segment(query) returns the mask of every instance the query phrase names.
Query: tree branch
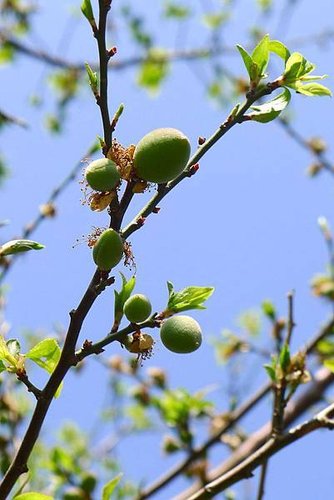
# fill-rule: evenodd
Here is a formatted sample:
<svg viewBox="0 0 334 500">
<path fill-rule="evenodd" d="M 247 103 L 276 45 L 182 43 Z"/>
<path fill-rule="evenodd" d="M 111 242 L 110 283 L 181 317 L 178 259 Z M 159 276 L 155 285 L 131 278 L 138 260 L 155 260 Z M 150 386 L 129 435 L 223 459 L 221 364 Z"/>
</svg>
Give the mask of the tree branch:
<svg viewBox="0 0 334 500">
<path fill-rule="evenodd" d="M 188 61 L 202 59 L 206 59 L 224 54 L 233 55 L 238 55 L 234 46 L 221 45 L 212 47 L 202 47 L 190 49 L 178 50 L 165 50 L 163 57 L 142 55 L 130 57 L 126 59 L 117 61 L 112 61 L 109 65 L 109 70 L 121 70 L 138 65 L 148 60 L 162 62 L 169 61 Z M 85 72 L 85 63 L 80 61 L 78 62 L 70 61 L 38 48 L 30 47 L 4 30 L 0 30 L 0 43 L 5 43 L 9 45 L 20 53 L 31 58 L 49 65 L 60 68 Z M 330 29 L 321 33 L 317 33 L 303 37 L 297 37 L 289 40 L 286 45 L 294 45 L 301 47 L 311 43 L 323 44 L 334 38 L 334 31 Z M 98 65 L 95 61 L 88 64 L 94 71 L 98 69 Z"/>
<path fill-rule="evenodd" d="M 312 419 L 292 429 L 284 435 L 278 438 L 271 438 L 260 448 L 238 465 L 222 476 L 206 485 L 187 499 L 190 500 L 195 500 L 212 498 L 213 496 L 231 486 L 240 480 L 252 477 L 253 470 L 258 467 L 261 463 L 276 454 L 277 452 L 314 431 L 322 428 L 326 428 L 330 430 L 334 430 L 334 421 L 327 417 L 334 412 L 334 402 L 319 413 Z"/>
<path fill-rule="evenodd" d="M 218 431 L 209 438 L 199 447 L 194 449 L 191 455 L 190 455 L 159 478 L 140 493 L 139 499 L 143 500 L 150 497 L 160 490 L 181 474 L 195 461 L 202 456 L 213 446 L 220 443 L 223 435 L 231 429 L 261 401 L 265 396 L 269 394 L 272 388 L 272 383 L 266 383 L 238 408 L 229 414 L 227 423 Z M 334 331 L 334 318 L 331 318 L 314 336 L 305 346 L 305 350 L 306 354 L 311 353 L 314 349 L 318 342 Z M 296 403 L 290 402 L 286 412 Z M 333 381 L 330 378 L 328 385 Z"/>
<path fill-rule="evenodd" d="M 252 104 L 263 97 L 272 93 L 277 87 L 276 82 L 268 84 L 259 90 L 249 94 L 244 102 L 235 114 L 230 114 L 224 123 L 216 130 L 212 136 L 201 145 L 190 159 L 184 171 L 175 179 L 169 182 L 165 185 L 160 185 L 157 192 L 146 205 L 122 231 L 123 238 L 126 239 L 143 225 L 140 221 L 144 220 L 153 212 L 160 201 L 185 178 L 190 177 L 197 171 L 199 161 L 204 155 L 210 149 L 233 127 L 237 124 L 242 123 L 245 114 Z"/>
<path fill-rule="evenodd" d="M 208 480 L 211 482 L 224 477 L 224 482 L 227 476 L 233 469 L 235 474 L 239 464 L 244 464 L 246 472 L 252 472 L 246 466 L 246 460 L 260 449 L 264 451 L 261 447 L 265 446 L 265 450 L 268 450 L 267 445 L 269 448 L 268 455 L 256 455 L 259 460 L 254 467 L 261 464 L 263 460 L 266 456 L 271 456 L 270 450 L 275 450 L 274 453 L 280 449 L 279 444 L 276 450 L 274 443 L 285 443 L 284 439 L 288 439 L 286 444 L 290 444 L 289 438 L 283 437 L 283 441 L 270 438 L 271 430 L 271 422 L 269 421 L 265 425 L 248 437 L 235 453 L 234 453 L 223 463 L 208 473 Z M 284 424 L 285 428 L 295 421 L 308 409 L 313 405 L 322 400 L 324 392 L 334 381 L 334 374 L 325 368 L 320 368 L 315 375 L 313 380 L 299 397 L 290 401 L 286 409 Z M 177 500 L 189 500 L 200 491 L 203 493 L 203 489 L 195 484 L 177 496 Z M 228 476 L 228 481 L 233 481 L 232 474 Z M 235 483 L 224 483 L 225 488 Z M 197 497 L 200 498 L 211 498 L 209 497 Z"/>
</svg>

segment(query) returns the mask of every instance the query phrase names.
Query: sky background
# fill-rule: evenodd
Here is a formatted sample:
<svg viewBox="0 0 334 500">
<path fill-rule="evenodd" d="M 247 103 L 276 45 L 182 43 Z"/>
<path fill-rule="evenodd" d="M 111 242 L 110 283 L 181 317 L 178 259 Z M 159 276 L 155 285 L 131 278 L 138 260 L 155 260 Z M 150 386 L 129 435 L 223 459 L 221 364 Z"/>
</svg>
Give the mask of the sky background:
<svg viewBox="0 0 334 500">
<path fill-rule="evenodd" d="M 145 363 L 144 370 L 150 366 L 160 366 L 168 371 L 172 387 L 184 387 L 190 390 L 216 386 L 210 397 L 222 410 L 226 407 L 227 371 L 215 363 L 211 340 L 225 328 L 236 328 L 236 316 L 245 310 L 257 308 L 268 297 L 275 303 L 281 315 L 286 314 L 286 293 L 294 288 L 296 327 L 293 338 L 294 349 L 300 347 L 330 315 L 329 307 L 311 295 L 309 283 L 315 273 L 324 271 L 327 257 L 316 219 L 322 214 L 334 223 L 333 203 L 334 179 L 325 173 L 312 180 L 304 173 L 312 157 L 290 139 L 278 124 L 246 123 L 233 129 L 201 160 L 199 173 L 176 188 L 162 203 L 159 215 L 150 217 L 142 230 L 135 233 L 131 239 L 137 266 L 137 292 L 148 294 L 155 310 L 162 310 L 167 300 L 166 280 L 172 281 L 177 290 L 190 285 L 214 286 L 216 290 L 204 311 L 192 314 L 201 324 L 205 340 L 202 349 L 189 356 L 172 355 L 158 343 L 153 358 Z M 29 129 L 10 127 L 0 136 L 1 148 L 11 169 L 11 175 L 1 190 L 0 218 L 11 220 L 0 236 L 4 241 L 20 235 L 22 227 L 36 216 L 37 208 L 80 158 L 101 130 L 99 111 L 87 87 L 81 90 L 78 99 L 70 105 L 64 132 L 56 137 L 45 130 L 43 123 L 45 112 L 54 110 L 54 96 L 44 84 L 51 69 L 32 59 L 18 57 L 15 65 L 1 67 L 0 108 L 27 121 Z M 46 250 L 28 255 L 16 262 L 6 280 L 9 287 L 6 316 L 11 325 L 10 336 L 20 336 L 26 328 L 54 333 L 57 325 L 67 326 L 69 312 L 79 301 L 95 267 L 86 244 L 76 245 L 76 240 L 89 233 L 92 227 L 108 225 L 107 213 L 95 214 L 83 205 L 79 182 L 73 182 L 57 202 L 58 217 L 42 224 L 32 237 L 46 245 Z M 161 127 L 175 127 L 187 134 L 195 151 L 198 135 L 209 137 L 229 113 L 208 100 L 205 86 L 213 76 L 209 62 L 176 62 L 158 97 L 152 98 L 135 83 L 136 68 L 110 73 L 110 109 L 115 110 L 122 101 L 126 108 L 117 128 L 116 138 L 125 145 L 135 143 L 150 130 Z M 332 28 L 333 6 L 331 1 L 297 1 L 287 17 L 280 17 L 286 2 L 274 2 L 273 15 L 260 17 L 255 1 L 234 1 L 233 15 L 223 32 L 223 41 L 229 46 L 249 44 L 249 27 L 256 25 L 286 43 L 291 51 L 299 50 L 317 66 L 316 74 L 332 73 L 333 43 L 320 46 L 308 44 L 299 47 L 297 40 Z M 325 431 L 310 436 L 281 453 L 270 462 L 266 498 L 273 500 L 286 499 L 329 498 L 334 486 L 334 476 L 330 466 L 334 442 L 331 434 Z M 80 2 L 67 1 L 51 2 L 41 1 L 39 13 L 34 18 L 34 34 L 28 42 L 74 61 L 96 61 L 96 45 L 85 20 L 72 14 Z M 62 397 L 52 405 L 45 427 L 53 434 L 64 420 L 74 420 L 87 431 L 94 427 L 98 411 L 108 395 L 106 370 L 91 358 L 81 378 L 71 373 L 66 380 Z M 141 2 L 127 1 L 139 13 L 145 13 L 148 29 L 153 32 L 158 46 L 187 48 L 205 46 L 210 32 L 198 20 L 204 10 L 217 8 L 222 2 L 183 2 L 193 6 L 194 17 L 179 30 L 170 22 L 161 23 L 161 2 L 147 0 Z M 330 156 L 333 142 L 333 102 L 328 98 L 308 98 L 293 94 L 291 109 L 295 126 L 304 137 L 321 136 L 328 143 Z M 175 461 L 163 457 L 155 438 L 136 438 L 135 450 L 126 443 L 120 452 L 125 474 L 138 480 L 144 477 L 150 481 Z M 97 340 L 109 331 L 113 309 L 112 294 L 110 290 L 99 298 L 83 327 L 81 339 Z M 115 2 L 115 28 L 109 45 L 117 45 L 119 61 L 137 53 L 117 16 L 123 2 Z M 246 422 L 252 431 L 270 419 L 270 407 L 267 401 Z M 246 75 L 236 51 L 221 58 L 222 64 L 238 75 Z M 253 382 L 255 388 L 266 379 L 261 359 L 254 357 Z M 162 500 L 170 497 L 187 483 L 182 480 L 155 497 Z M 147 193 L 137 196 L 128 221 L 151 195 Z M 240 498 L 254 498 L 256 481 L 253 486 L 242 484 Z M 28 104 L 32 93 L 42 96 L 43 106 L 35 109 Z M 213 456 L 218 463 L 226 452 L 218 446 Z M 105 356 L 123 353 L 118 345 L 113 345 Z M 273 69 L 273 78 L 280 72 L 277 60 Z M 263 328 L 264 343 L 270 329 Z M 325 83 L 333 89 L 332 77 Z"/>
</svg>

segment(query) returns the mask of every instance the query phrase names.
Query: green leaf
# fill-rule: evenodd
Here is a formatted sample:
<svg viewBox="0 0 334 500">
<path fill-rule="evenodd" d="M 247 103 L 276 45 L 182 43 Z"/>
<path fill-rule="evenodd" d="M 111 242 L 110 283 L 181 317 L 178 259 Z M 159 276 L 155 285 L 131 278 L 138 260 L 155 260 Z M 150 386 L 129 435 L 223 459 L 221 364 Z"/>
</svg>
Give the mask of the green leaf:
<svg viewBox="0 0 334 500">
<path fill-rule="evenodd" d="M 14 47 L 7 42 L 5 42 L 0 45 L 0 65 L 12 62 L 14 58 L 15 54 L 15 50 Z"/>
<path fill-rule="evenodd" d="M 91 146 L 88 151 L 88 154 L 89 156 L 94 154 L 99 151 L 100 151 L 101 148 L 100 141 L 97 139 Z"/>
<path fill-rule="evenodd" d="M 2 256 L 15 254 L 32 250 L 39 250 L 45 248 L 45 246 L 35 241 L 29 240 L 19 239 L 21 240 L 12 240 L 6 243 L 0 247 L 0 255 Z"/>
<path fill-rule="evenodd" d="M 2 363 L 4 362 L 0 360 L 0 373 L 4 371 L 6 371 L 6 367 L 4 363 Z"/>
<path fill-rule="evenodd" d="M 124 305 L 126 301 L 130 296 L 135 286 L 136 280 L 135 276 L 133 276 L 127 281 L 124 275 L 120 272 L 122 280 L 122 288 L 120 292 L 114 291 L 115 298 L 114 305 L 114 319 L 113 332 L 117 329 L 122 319 L 123 315 L 123 311 Z"/>
<path fill-rule="evenodd" d="M 216 13 L 212 13 L 203 15 L 203 21 L 205 25 L 209 28 L 213 30 L 217 29 L 222 26 L 222 24 L 226 22 L 229 18 L 229 14 L 226 12 L 220 12 Z"/>
<path fill-rule="evenodd" d="M 323 339 L 317 343 L 316 347 L 317 353 L 318 351 L 321 355 L 330 356 L 334 356 L 334 341 L 329 339 Z"/>
<path fill-rule="evenodd" d="M 191 12 L 189 8 L 188 7 L 184 5 L 180 5 L 179 3 L 168 1 L 164 9 L 164 16 L 167 18 L 172 18 L 180 20 L 182 19 L 183 20 L 189 17 Z"/>
<path fill-rule="evenodd" d="M 148 91 L 152 94 L 156 94 L 159 90 L 163 81 L 165 80 L 169 73 L 169 69 L 170 67 L 167 56 L 166 51 L 162 49 L 155 48 L 149 50 L 147 59 L 141 64 L 137 78 L 137 83 Z"/>
<path fill-rule="evenodd" d="M 324 361 L 323 364 L 327 369 L 334 373 L 334 359 L 328 359 Z"/>
<path fill-rule="evenodd" d="M 93 93 L 96 96 L 98 93 L 98 81 L 97 72 L 95 72 L 93 71 L 88 63 L 85 63 L 85 66 L 87 74 L 89 79 L 89 83 Z"/>
<path fill-rule="evenodd" d="M 123 475 L 124 474 L 120 473 L 114 478 L 110 481 L 104 485 L 102 492 L 102 500 L 110 500 L 112 499 L 112 495 L 114 491 L 121 479 Z"/>
<path fill-rule="evenodd" d="M 237 49 L 238 49 L 248 73 L 251 82 L 258 82 L 259 68 L 258 66 L 251 56 L 241 45 L 237 45 Z"/>
<path fill-rule="evenodd" d="M 284 84 L 286 83 L 293 82 L 297 80 L 311 72 L 315 69 L 315 65 L 306 60 L 301 53 L 297 52 L 293 52 L 290 56 L 286 62 L 285 70 L 283 74 Z"/>
<path fill-rule="evenodd" d="M 272 5 L 272 0 L 257 0 L 257 3 L 261 9 L 265 11 L 269 10 Z"/>
<path fill-rule="evenodd" d="M 253 51 L 251 56 L 254 63 L 258 66 L 259 70 L 258 78 L 262 78 L 265 77 L 265 71 L 268 65 L 269 59 L 269 35 L 265 35 L 260 41 Z"/>
<path fill-rule="evenodd" d="M 30 359 L 40 367 L 46 371 L 50 374 L 52 373 L 57 365 L 60 358 L 61 352 L 60 348 L 56 339 L 50 338 L 46 338 L 41 341 L 37 344 L 27 353 L 25 355 L 26 358 Z M 55 396 L 57 397 L 60 395 L 61 389 L 63 384 L 61 384 L 58 389 Z"/>
<path fill-rule="evenodd" d="M 264 315 L 268 317 L 271 320 L 275 320 L 277 315 L 275 306 L 274 305 L 270 300 L 264 300 L 261 305 Z"/>
<path fill-rule="evenodd" d="M 83 0 L 82 4 L 81 5 L 81 10 L 83 14 L 92 26 L 93 22 L 95 25 L 95 21 L 92 7 L 91 2 L 90 0 Z"/>
<path fill-rule="evenodd" d="M 18 341 L 15 339 L 10 339 L 7 343 L 2 336 L 0 336 L 0 360 L 7 371 L 16 372 L 18 369 L 23 368 L 22 357 L 20 357 L 16 350 L 19 345 Z M 14 352 L 15 354 L 11 353 Z"/>
<path fill-rule="evenodd" d="M 16 339 L 10 339 L 6 342 L 8 350 L 13 357 L 14 355 L 14 357 L 20 354 L 20 349 L 21 349 L 19 341 Z"/>
<path fill-rule="evenodd" d="M 166 311 L 169 314 L 173 314 L 184 311 L 194 309 L 205 309 L 203 304 L 212 294 L 215 288 L 211 287 L 202 287 L 194 286 L 188 287 L 178 292 L 174 292 L 173 286 L 171 282 L 167 282 L 168 289 L 169 293 L 169 298 Z"/>
<path fill-rule="evenodd" d="M 25 356 L 35 362 L 39 366 L 46 370 L 48 373 L 52 373 L 58 362 L 59 361 L 61 352 L 57 340 L 53 338 L 46 338 L 41 341 L 30 350 Z"/>
<path fill-rule="evenodd" d="M 28 493 L 23 493 L 15 496 L 14 499 L 17 500 L 53 500 L 53 497 L 41 493 L 35 492 L 26 492 Z"/>
<path fill-rule="evenodd" d="M 296 85 L 295 90 L 299 93 L 303 94 L 307 96 L 332 96 L 332 92 L 326 87 L 325 86 L 318 83 L 313 82 L 313 83 L 304 84 Z"/>
<path fill-rule="evenodd" d="M 272 365 L 268 364 L 265 364 L 264 367 L 268 375 L 273 382 L 277 381 L 276 380 L 276 374 L 275 370 Z"/>
<path fill-rule="evenodd" d="M 284 60 L 285 62 L 289 59 L 290 55 L 290 52 L 286 46 L 281 42 L 277 40 L 269 40 L 269 44 L 268 45 L 269 51 L 274 53 Z"/>
<path fill-rule="evenodd" d="M 289 366 L 291 361 L 290 354 L 290 350 L 288 344 L 285 343 L 283 346 L 279 355 L 279 363 L 282 370 L 284 374 L 286 370 Z"/>
<path fill-rule="evenodd" d="M 278 117 L 282 111 L 286 108 L 290 101 L 291 95 L 289 89 L 284 89 L 283 92 L 273 99 L 262 104 L 255 106 L 251 106 L 251 110 L 255 111 L 248 115 L 252 121 L 256 121 L 262 123 L 266 123 L 271 121 Z"/>
</svg>

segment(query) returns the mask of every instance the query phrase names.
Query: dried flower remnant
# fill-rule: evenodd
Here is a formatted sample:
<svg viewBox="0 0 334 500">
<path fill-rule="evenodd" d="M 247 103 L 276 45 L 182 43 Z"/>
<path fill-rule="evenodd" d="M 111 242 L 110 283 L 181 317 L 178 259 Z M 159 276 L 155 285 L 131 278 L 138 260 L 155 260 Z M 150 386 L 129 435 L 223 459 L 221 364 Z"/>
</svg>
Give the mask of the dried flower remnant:
<svg viewBox="0 0 334 500">
<path fill-rule="evenodd" d="M 107 157 L 116 163 L 118 167 L 120 172 L 121 178 L 128 181 L 131 180 L 133 173 L 133 158 L 135 147 L 135 145 L 131 145 L 126 148 L 121 144 L 114 137 L 111 147 L 108 152 Z"/>
</svg>

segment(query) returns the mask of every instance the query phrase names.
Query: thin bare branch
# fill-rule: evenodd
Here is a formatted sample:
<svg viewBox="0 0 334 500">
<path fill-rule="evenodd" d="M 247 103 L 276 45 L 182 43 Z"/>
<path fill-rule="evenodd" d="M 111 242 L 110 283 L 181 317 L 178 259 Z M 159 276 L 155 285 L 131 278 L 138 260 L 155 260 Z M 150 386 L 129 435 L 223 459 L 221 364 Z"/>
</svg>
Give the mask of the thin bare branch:
<svg viewBox="0 0 334 500">
<path fill-rule="evenodd" d="M 290 442 L 290 433 L 279 439 L 274 439 L 270 438 L 271 430 L 271 422 L 267 422 L 264 426 L 247 438 L 245 442 L 223 463 L 208 473 L 208 479 L 210 483 L 217 480 L 219 484 L 217 491 L 221 491 L 221 484 L 220 480 L 223 480 L 223 488 L 228 487 L 234 484 L 235 474 L 243 473 L 251 474 L 253 469 L 262 463 L 264 459 L 270 457 L 280 449 L 294 441 L 293 435 L 298 439 L 302 437 L 303 433 L 292 434 Z M 285 419 L 284 423 L 286 428 L 294 422 L 307 410 L 313 405 L 322 400 L 324 392 L 334 381 L 334 374 L 325 368 L 320 368 L 315 375 L 313 380 L 300 396 L 289 403 L 286 410 Z M 177 500 L 189 500 L 192 498 L 212 498 L 209 496 L 192 496 L 205 492 L 198 484 L 194 485 L 177 496 Z M 310 431 L 325 425 L 313 422 Z M 310 422 L 317 421 L 321 413 Z M 241 464 L 243 464 L 244 469 L 236 469 Z M 250 463 L 246 461 L 251 457 Z M 255 455 L 259 450 L 262 450 Z"/>
<path fill-rule="evenodd" d="M 232 428 L 260 402 L 263 398 L 269 394 L 272 388 L 272 383 L 266 383 L 238 408 L 229 414 L 229 418 L 225 425 L 208 439 L 199 447 L 194 449 L 192 453 L 182 461 L 164 474 L 153 483 L 143 490 L 139 497 L 142 500 L 150 497 L 185 471 L 194 461 L 202 456 L 208 450 L 221 442 L 221 437 Z M 305 346 L 305 350 L 306 354 L 312 353 L 318 342 L 334 331 L 334 318 L 331 318 L 314 336 Z M 295 403 L 290 403 L 287 409 L 287 413 L 289 413 L 289 408 Z M 328 386 L 332 381 L 332 377 L 329 379 Z M 269 432 L 267 428 L 267 433 Z"/>
</svg>

